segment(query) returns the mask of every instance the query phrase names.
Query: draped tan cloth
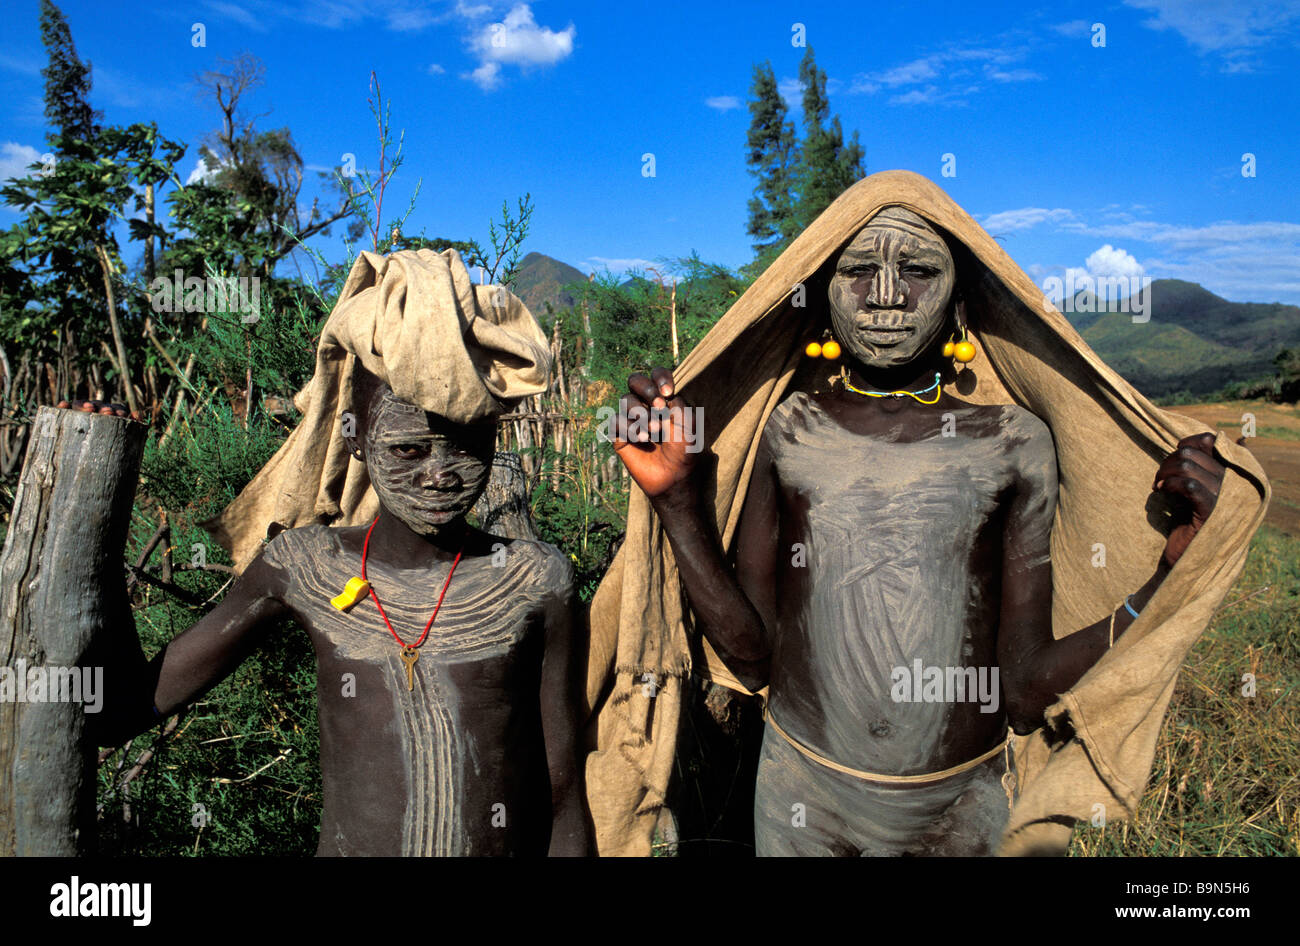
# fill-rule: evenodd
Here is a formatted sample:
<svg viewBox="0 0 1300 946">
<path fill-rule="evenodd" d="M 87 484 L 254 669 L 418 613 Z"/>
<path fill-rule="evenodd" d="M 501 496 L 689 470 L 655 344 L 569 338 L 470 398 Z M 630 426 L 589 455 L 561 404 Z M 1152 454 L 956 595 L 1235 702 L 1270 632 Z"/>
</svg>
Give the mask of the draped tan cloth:
<svg viewBox="0 0 1300 946">
<path fill-rule="evenodd" d="M 828 322 L 826 297 L 799 292 L 883 206 L 905 207 L 944 229 L 971 252 L 957 263 L 971 335 L 979 353 L 958 390 L 968 402 L 1021 404 L 1049 425 L 1056 445 L 1060 489 L 1051 543 L 1053 570 L 1053 631 L 1057 639 L 1105 618 L 1150 577 L 1164 546 L 1169 509 L 1151 487 L 1157 466 L 1182 437 L 1205 430 L 1191 419 L 1155 407 L 1103 363 L 1002 248 L 934 183 L 914 173 L 888 170 L 855 183 L 806 229 L 729 310 L 675 371 L 676 388 L 689 403 L 702 408 L 706 450 L 699 467 L 710 468 L 706 490 L 723 543 L 730 550 L 764 425 L 800 366 L 803 345 Z M 1270 486 L 1250 452 L 1217 433 L 1214 450 L 1227 470 L 1216 509 L 1140 616 L 1098 663 L 1048 709 L 1044 727 L 1014 741 L 1019 795 L 1000 849 L 1003 854 L 1062 853 L 1075 819 L 1091 819 L 1101 810 L 1110 822 L 1133 815 L 1150 773 L 1158 733 L 1182 662 L 1243 567 L 1249 541 L 1263 519 Z M 626 540 L 593 599 L 590 615 L 588 798 L 602 855 L 645 855 L 667 791 L 687 679 L 693 672 L 744 690 L 691 628 L 690 611 L 668 541 L 644 494 L 632 488 Z M 1157 301 L 1151 320 L 1163 317 Z M 1146 326 L 1134 323 L 1135 340 Z"/>
<path fill-rule="evenodd" d="M 502 286 L 475 285 L 457 251 L 420 249 L 384 255 L 361 252 L 321 333 L 313 378 L 293 401 L 304 416 L 277 453 L 228 507 L 203 525 L 231 555 L 240 571 L 256 556 L 268 532 L 316 523 L 344 526 L 369 522 L 380 508 L 364 464 L 352 457 L 343 438 L 342 414 L 353 410 L 352 369 L 357 361 L 391 388 L 396 398 L 463 425 L 497 416 L 523 397 L 544 392 L 550 368 L 549 345 L 525 304 Z"/>
</svg>

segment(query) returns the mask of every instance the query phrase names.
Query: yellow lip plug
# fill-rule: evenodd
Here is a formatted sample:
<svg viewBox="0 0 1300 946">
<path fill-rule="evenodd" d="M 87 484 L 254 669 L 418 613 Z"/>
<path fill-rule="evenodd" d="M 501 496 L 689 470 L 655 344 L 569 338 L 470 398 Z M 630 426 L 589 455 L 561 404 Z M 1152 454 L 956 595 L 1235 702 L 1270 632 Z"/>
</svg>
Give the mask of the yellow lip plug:
<svg viewBox="0 0 1300 946">
<path fill-rule="evenodd" d="M 352 577 L 348 581 L 343 591 L 336 597 L 331 600 L 331 604 L 337 609 L 346 612 L 358 602 L 369 594 L 370 590 L 369 582 L 359 577 Z"/>
</svg>

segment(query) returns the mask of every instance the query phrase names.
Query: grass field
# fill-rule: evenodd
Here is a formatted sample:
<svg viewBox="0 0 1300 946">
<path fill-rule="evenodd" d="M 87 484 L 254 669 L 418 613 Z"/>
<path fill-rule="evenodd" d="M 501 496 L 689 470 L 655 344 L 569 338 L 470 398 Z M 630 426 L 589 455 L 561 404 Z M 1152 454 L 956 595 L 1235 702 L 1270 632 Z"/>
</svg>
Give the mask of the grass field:
<svg viewBox="0 0 1300 946">
<path fill-rule="evenodd" d="M 1274 493 L 1265 525 L 1254 539 L 1245 569 L 1203 637 L 1195 645 L 1183 670 L 1159 740 L 1150 782 L 1134 821 L 1076 828 L 1070 850 L 1072 856 L 1300 855 L 1300 579 L 1300 410 L 1252 401 L 1180 406 L 1174 410 L 1240 436 L 1243 413 L 1254 413 L 1257 436 L 1246 441 L 1269 477 Z M 1243 674 L 1254 674 L 1254 696 L 1244 694 Z"/>
</svg>

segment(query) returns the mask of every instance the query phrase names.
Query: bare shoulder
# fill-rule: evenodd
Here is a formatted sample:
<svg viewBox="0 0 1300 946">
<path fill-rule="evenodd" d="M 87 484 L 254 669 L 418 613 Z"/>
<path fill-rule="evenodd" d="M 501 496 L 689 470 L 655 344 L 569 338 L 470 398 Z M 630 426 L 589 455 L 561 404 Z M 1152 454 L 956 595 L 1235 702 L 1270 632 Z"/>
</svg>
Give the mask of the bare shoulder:
<svg viewBox="0 0 1300 946">
<path fill-rule="evenodd" d="M 1007 454 L 1023 479 L 1033 484 L 1039 484 L 1054 495 L 1057 487 L 1057 462 L 1053 435 L 1047 424 L 1035 414 L 1020 405 L 1000 405 L 999 434 Z"/>
<path fill-rule="evenodd" d="M 271 567 L 291 574 L 310 562 L 318 563 L 327 558 L 335 558 L 344 551 L 346 539 L 345 533 L 356 530 L 313 524 L 281 531 L 264 543 L 260 557 L 256 561 L 260 561 Z"/>
<path fill-rule="evenodd" d="M 282 598 L 295 584 L 301 581 L 306 569 L 319 569 L 325 560 L 337 557 L 340 550 L 340 530 L 314 524 L 281 531 L 264 543 L 260 553 L 243 572 L 242 579 L 251 586 L 264 589 L 273 596 Z"/>
<path fill-rule="evenodd" d="M 575 579 L 573 566 L 568 556 L 555 546 L 539 540 L 519 538 L 511 541 L 507 547 L 507 556 L 515 561 L 518 567 L 528 572 L 535 587 L 566 597 L 573 587 Z"/>
<path fill-rule="evenodd" d="M 1052 449 L 1053 439 L 1051 430 L 1043 420 L 1023 406 L 1013 404 L 991 406 L 990 410 L 995 410 L 1000 435 L 1011 447 L 1024 446 L 1047 447 Z"/>
<path fill-rule="evenodd" d="M 809 393 L 801 389 L 793 388 L 788 390 L 782 399 L 771 412 L 764 426 L 764 434 L 768 436 L 782 433 L 795 426 L 806 426 L 811 412 L 820 410 L 824 411 Z"/>
</svg>

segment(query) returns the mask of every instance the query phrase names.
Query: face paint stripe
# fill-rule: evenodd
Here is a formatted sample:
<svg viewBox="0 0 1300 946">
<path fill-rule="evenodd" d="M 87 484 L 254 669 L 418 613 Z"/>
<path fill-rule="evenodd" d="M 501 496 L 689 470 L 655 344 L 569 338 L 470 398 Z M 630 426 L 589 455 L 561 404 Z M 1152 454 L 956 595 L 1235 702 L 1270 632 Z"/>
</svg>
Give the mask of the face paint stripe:
<svg viewBox="0 0 1300 946">
<path fill-rule="evenodd" d="M 926 232 L 924 222 L 890 214 L 863 227 L 837 259 L 828 292 L 832 330 L 848 355 L 867 366 L 888 367 L 908 363 L 939 337 L 950 317 L 949 304 L 955 281 L 955 266 L 946 245 L 935 231 Z M 918 272 L 906 271 L 914 259 L 925 268 Z M 885 334 L 882 329 L 906 329 Z"/>
</svg>

